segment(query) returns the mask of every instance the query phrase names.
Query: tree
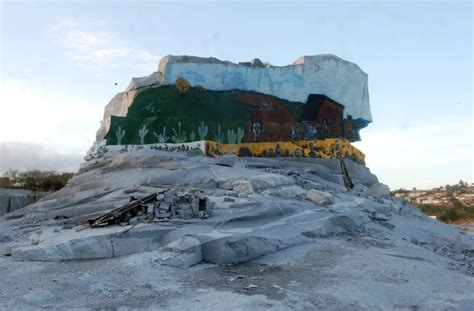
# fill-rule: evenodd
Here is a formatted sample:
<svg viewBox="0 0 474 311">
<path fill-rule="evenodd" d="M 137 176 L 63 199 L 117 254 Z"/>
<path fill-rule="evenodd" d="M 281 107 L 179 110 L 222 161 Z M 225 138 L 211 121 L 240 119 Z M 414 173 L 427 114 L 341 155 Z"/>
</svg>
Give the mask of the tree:
<svg viewBox="0 0 474 311">
<path fill-rule="evenodd" d="M 189 82 L 185 79 L 183 78 L 179 78 L 175 81 L 175 85 L 177 89 L 181 94 L 182 95 L 189 90 L 190 86 Z"/>
<path fill-rule="evenodd" d="M 456 209 L 450 208 L 440 216 L 440 219 L 446 222 L 449 222 L 457 220 L 460 218 L 457 210 Z"/>
<path fill-rule="evenodd" d="M 67 183 L 67 181 L 74 175 L 71 173 L 63 173 L 59 174 L 54 171 L 28 170 L 30 171 L 26 171 L 18 173 L 16 178 L 18 183 L 21 184 L 21 188 L 36 191 L 56 191 L 64 187 Z"/>
</svg>

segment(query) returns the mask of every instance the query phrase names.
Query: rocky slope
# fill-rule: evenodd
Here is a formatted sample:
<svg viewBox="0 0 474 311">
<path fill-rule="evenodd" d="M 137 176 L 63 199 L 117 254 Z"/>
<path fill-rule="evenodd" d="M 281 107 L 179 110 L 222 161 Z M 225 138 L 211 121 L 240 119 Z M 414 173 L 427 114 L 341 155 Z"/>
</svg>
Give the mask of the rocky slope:
<svg viewBox="0 0 474 311">
<path fill-rule="evenodd" d="M 126 153 L 111 152 L 100 158 L 86 163 L 65 188 L 24 209 L 8 214 L 0 220 L 0 270 L 4 279 L 0 287 L 0 308 L 101 308 L 221 309 L 224 301 L 228 310 L 262 309 L 301 310 L 318 308 L 331 309 L 469 309 L 473 304 L 474 238 L 424 215 L 414 208 L 389 196 L 388 189 L 366 168 L 350 161 L 345 162 L 356 187 L 349 192 L 344 188 L 338 160 L 279 158 L 238 158 L 227 156 L 217 159 L 153 150 L 143 150 Z M 80 223 L 123 205 L 132 197 L 139 198 L 154 192 L 159 193 L 160 204 L 149 208 L 150 218 L 140 224 L 128 218 L 118 225 L 75 231 Z M 194 205 L 197 199 L 206 206 Z"/>
</svg>

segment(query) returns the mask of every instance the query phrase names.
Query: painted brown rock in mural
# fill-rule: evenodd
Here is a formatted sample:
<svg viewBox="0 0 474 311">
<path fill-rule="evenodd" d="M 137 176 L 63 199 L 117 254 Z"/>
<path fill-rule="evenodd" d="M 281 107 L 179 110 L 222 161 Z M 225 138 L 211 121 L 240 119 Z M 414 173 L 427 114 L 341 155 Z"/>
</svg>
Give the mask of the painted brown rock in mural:
<svg viewBox="0 0 474 311">
<path fill-rule="evenodd" d="M 291 113 L 278 99 L 274 97 L 256 93 L 253 92 L 249 93 L 237 93 L 236 98 L 241 102 L 253 106 L 255 111 L 259 111 L 261 115 L 262 120 L 266 121 L 282 123 L 294 122 L 295 120 L 294 116 Z"/>
<path fill-rule="evenodd" d="M 291 123 L 287 123 L 283 124 L 274 122 L 262 122 L 263 130 L 260 134 L 256 135 L 252 130 L 252 122 L 249 121 L 246 125 L 245 133 L 243 140 L 244 143 L 259 142 L 284 141 L 289 141 L 291 132 Z"/>
</svg>

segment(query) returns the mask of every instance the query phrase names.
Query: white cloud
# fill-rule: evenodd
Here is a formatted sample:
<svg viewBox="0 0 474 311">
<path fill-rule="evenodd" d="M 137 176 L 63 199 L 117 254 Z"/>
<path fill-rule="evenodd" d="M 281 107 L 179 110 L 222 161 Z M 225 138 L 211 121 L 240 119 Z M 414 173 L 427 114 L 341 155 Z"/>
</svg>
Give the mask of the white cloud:
<svg viewBox="0 0 474 311">
<path fill-rule="evenodd" d="M 100 21 L 88 21 L 90 22 L 79 21 L 74 18 L 68 17 L 59 20 L 53 28 L 57 44 L 65 49 L 65 55 L 75 61 L 77 65 L 84 67 L 95 68 L 101 70 L 118 67 L 139 67 L 149 69 L 155 68 L 159 58 L 145 49 L 136 48 L 132 48 L 116 34 L 108 30 L 106 22 Z"/>
</svg>

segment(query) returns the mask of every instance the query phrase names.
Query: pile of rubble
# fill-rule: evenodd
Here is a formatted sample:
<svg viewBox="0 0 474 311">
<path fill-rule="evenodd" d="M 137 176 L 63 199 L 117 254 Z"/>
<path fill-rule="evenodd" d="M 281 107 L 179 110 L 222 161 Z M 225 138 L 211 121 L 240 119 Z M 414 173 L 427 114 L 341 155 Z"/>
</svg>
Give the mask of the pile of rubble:
<svg viewBox="0 0 474 311">
<path fill-rule="evenodd" d="M 89 219 L 86 226 L 78 229 L 80 231 L 89 227 L 94 228 L 117 224 L 123 226 L 132 225 L 134 226 L 141 222 L 163 222 L 180 219 L 200 218 L 205 219 L 209 217 L 207 209 L 208 203 L 207 197 L 203 196 L 200 192 L 196 191 L 192 193 L 179 189 L 165 190 L 159 193 L 153 193 L 139 199 L 132 196 L 127 204 L 104 214 L 100 216 Z"/>
<path fill-rule="evenodd" d="M 180 218 L 184 219 L 195 218 L 200 218 L 202 219 L 210 217 L 207 210 L 207 198 L 197 191 L 192 193 L 182 190 L 176 191 L 170 191 L 165 194 L 159 195 L 153 209 L 154 217 L 161 220 L 169 220 L 172 218 L 176 219 Z"/>
</svg>

